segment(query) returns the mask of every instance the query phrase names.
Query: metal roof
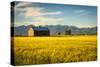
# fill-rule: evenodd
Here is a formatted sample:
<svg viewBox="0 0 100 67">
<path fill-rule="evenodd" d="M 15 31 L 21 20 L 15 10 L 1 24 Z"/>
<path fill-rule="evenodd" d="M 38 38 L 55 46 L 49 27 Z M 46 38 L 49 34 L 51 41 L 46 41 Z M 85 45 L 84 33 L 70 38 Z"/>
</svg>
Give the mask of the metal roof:
<svg viewBox="0 0 100 67">
<path fill-rule="evenodd" d="M 34 31 L 35 30 L 43 31 L 47 31 L 50 30 L 46 27 L 32 27 Z"/>
</svg>

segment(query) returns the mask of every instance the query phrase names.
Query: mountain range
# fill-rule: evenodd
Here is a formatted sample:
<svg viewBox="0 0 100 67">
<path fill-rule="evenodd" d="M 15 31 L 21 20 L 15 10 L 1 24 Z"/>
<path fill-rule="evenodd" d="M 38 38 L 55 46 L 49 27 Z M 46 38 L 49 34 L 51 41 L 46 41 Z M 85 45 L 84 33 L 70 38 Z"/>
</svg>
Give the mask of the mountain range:
<svg viewBox="0 0 100 67">
<path fill-rule="evenodd" d="M 97 26 L 93 27 L 81 28 L 79 28 L 75 26 L 61 25 L 48 25 L 43 27 L 47 27 L 50 31 L 50 35 L 57 35 L 59 32 L 61 35 L 65 35 L 65 31 L 71 30 L 70 31 L 72 32 L 70 33 L 74 35 L 75 34 L 97 34 Z M 11 27 L 12 28 L 11 31 L 15 34 L 13 35 L 20 35 L 24 36 L 27 35 L 28 27 L 29 26 L 27 26 L 21 25 L 23 26 Z M 37 26 L 32 26 L 35 27 Z M 15 32 L 13 32 L 13 31 L 14 31 Z"/>
</svg>

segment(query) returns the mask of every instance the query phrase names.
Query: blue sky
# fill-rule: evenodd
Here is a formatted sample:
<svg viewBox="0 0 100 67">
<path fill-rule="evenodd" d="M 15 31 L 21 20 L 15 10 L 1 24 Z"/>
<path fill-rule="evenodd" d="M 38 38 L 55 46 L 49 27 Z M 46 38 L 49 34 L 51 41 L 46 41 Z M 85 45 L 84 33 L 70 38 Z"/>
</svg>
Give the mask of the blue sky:
<svg viewBox="0 0 100 67">
<path fill-rule="evenodd" d="M 36 26 L 43 25 L 43 26 L 48 25 L 71 25 L 79 27 L 92 27 L 97 26 L 97 7 L 95 6 L 84 6 L 76 5 L 58 4 L 53 4 L 39 3 L 23 2 L 16 2 L 15 5 L 14 9 L 15 11 L 15 21 L 14 25 L 16 26 L 25 25 L 29 25 L 31 24 Z"/>
</svg>

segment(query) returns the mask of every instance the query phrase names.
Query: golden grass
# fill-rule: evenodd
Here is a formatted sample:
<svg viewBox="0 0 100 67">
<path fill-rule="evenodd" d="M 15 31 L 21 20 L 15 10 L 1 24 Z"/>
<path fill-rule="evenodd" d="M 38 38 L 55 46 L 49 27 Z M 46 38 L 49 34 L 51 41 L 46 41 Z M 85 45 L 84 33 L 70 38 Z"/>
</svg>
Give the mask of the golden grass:
<svg viewBox="0 0 100 67">
<path fill-rule="evenodd" d="M 97 36 L 95 35 L 83 35 L 81 36 L 74 36 L 58 37 L 14 37 L 14 56 L 15 54 L 14 61 L 15 65 L 33 64 L 41 64 L 56 63 L 74 62 L 85 61 L 93 61 L 97 59 Z"/>
</svg>

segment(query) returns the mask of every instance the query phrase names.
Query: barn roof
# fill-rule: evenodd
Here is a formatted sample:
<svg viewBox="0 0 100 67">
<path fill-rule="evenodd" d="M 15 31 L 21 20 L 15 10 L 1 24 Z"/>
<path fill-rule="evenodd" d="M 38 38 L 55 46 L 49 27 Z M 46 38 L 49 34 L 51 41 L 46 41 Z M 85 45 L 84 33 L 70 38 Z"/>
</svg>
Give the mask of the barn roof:
<svg viewBox="0 0 100 67">
<path fill-rule="evenodd" d="M 43 31 L 47 31 L 50 30 L 46 27 L 32 27 L 34 31 L 35 30 Z"/>
</svg>

